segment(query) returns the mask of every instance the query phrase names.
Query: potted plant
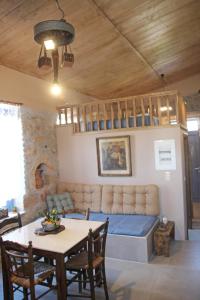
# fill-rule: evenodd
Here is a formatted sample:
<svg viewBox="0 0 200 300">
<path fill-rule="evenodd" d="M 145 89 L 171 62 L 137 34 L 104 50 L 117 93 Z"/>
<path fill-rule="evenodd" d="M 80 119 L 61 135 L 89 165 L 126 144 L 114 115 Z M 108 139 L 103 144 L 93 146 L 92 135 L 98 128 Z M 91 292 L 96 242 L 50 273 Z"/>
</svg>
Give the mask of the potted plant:
<svg viewBox="0 0 200 300">
<path fill-rule="evenodd" d="M 41 222 L 43 223 L 41 223 L 44 230 L 45 231 L 50 231 L 54 230 L 60 226 L 60 221 L 61 221 L 57 211 L 56 209 L 52 209 L 51 211 L 46 212 L 45 217 L 45 219 Z"/>
</svg>

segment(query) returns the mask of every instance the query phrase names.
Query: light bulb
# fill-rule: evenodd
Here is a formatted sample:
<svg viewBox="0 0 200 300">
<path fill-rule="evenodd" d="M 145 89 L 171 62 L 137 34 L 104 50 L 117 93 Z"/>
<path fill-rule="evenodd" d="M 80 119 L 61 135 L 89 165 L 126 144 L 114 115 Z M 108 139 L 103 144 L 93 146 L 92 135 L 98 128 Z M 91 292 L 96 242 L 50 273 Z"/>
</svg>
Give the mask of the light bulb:
<svg viewBox="0 0 200 300">
<path fill-rule="evenodd" d="M 45 40 L 44 43 L 46 50 L 54 50 L 55 49 L 55 45 L 54 41 L 50 39 L 51 40 Z"/>
<path fill-rule="evenodd" d="M 51 88 L 51 93 L 55 96 L 59 96 L 60 95 L 62 90 L 60 85 L 57 83 L 53 83 L 52 87 Z"/>
<path fill-rule="evenodd" d="M 169 107 L 165 106 L 162 106 L 161 108 L 160 106 L 160 111 L 163 112 L 168 111 L 166 110 L 172 111 L 173 109 L 170 105 Z"/>
</svg>

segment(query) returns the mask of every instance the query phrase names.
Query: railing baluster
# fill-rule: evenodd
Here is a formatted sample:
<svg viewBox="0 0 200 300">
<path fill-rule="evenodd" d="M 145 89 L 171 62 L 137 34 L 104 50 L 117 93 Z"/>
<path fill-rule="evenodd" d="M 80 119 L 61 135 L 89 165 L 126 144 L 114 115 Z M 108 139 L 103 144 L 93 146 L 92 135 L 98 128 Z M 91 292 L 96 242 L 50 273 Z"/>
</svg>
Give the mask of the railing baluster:
<svg viewBox="0 0 200 300">
<path fill-rule="evenodd" d="M 93 120 L 92 107 L 90 103 L 89 108 L 89 118 L 90 128 L 91 130 L 90 131 L 94 130 L 93 129 Z"/>
<path fill-rule="evenodd" d="M 152 100 L 151 96 L 147 99 L 149 99 L 149 109 L 150 121 L 150 125 L 153 126 L 154 124 L 153 119 L 152 104 Z"/>
<path fill-rule="evenodd" d="M 71 114 L 71 124 L 75 123 L 73 121 L 73 106 L 70 106 Z"/>
<path fill-rule="evenodd" d="M 59 125 L 61 125 L 61 110 L 58 111 L 59 119 Z"/>
<path fill-rule="evenodd" d="M 141 107 L 142 121 L 142 127 L 146 126 L 145 125 L 145 114 L 144 103 L 144 99 L 145 98 L 141 97 Z"/>
<path fill-rule="evenodd" d="M 118 120 L 118 127 L 121 128 L 122 116 L 122 114 L 120 104 L 120 100 L 117 101 L 118 114 L 117 112 Z"/>
<path fill-rule="evenodd" d="M 73 117 L 73 121 L 74 123 L 73 122 L 75 130 L 74 131 L 78 133 L 80 132 L 80 128 L 79 115 L 79 107 L 77 106 L 75 106 L 76 110 L 76 113 L 77 121 L 75 122 Z"/>
<path fill-rule="evenodd" d="M 65 118 L 65 124 L 68 124 L 67 111 L 68 107 L 67 106 L 64 110 Z"/>
<path fill-rule="evenodd" d="M 97 129 L 99 132 L 99 105 L 98 102 L 96 107 L 97 109 L 96 113 L 97 113 L 96 117 L 97 125 Z"/>
<path fill-rule="evenodd" d="M 168 96 L 166 96 L 166 100 L 167 112 L 167 117 L 168 123 L 170 126 L 170 111 L 169 100 Z"/>
<path fill-rule="evenodd" d="M 111 129 L 115 128 L 114 127 L 114 119 L 113 106 L 113 102 L 111 102 Z"/>
<path fill-rule="evenodd" d="M 134 127 L 136 127 L 136 102 L 135 104 L 136 100 L 134 96 L 133 101 L 133 107 L 134 121 Z"/>
<path fill-rule="evenodd" d="M 126 99 L 125 102 L 125 115 L 126 123 L 126 127 L 129 128 L 128 119 L 128 110 L 127 106 L 128 108 L 127 101 Z"/>
<path fill-rule="evenodd" d="M 104 130 L 107 129 L 106 123 L 107 119 L 107 113 L 106 109 L 106 105 L 104 102 L 103 106 L 104 114 Z"/>
<path fill-rule="evenodd" d="M 158 116 L 159 124 L 162 125 L 161 118 L 161 109 L 160 111 L 161 106 L 160 97 L 158 97 L 157 100 Z"/>
<path fill-rule="evenodd" d="M 179 107 L 179 97 L 177 93 L 176 98 L 176 118 L 177 124 L 180 124 Z"/>
<path fill-rule="evenodd" d="M 85 133 L 87 131 L 87 127 L 86 112 L 86 107 L 84 104 L 82 107 L 82 112 L 83 122 L 83 126 Z"/>
</svg>

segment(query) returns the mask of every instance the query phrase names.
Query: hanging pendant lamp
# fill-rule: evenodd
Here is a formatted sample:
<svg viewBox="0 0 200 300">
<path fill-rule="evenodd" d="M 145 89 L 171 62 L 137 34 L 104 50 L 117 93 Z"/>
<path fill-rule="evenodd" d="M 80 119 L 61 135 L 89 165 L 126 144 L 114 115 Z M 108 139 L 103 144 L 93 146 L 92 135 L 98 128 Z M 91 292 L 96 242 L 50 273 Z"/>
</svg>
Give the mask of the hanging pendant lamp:
<svg viewBox="0 0 200 300">
<path fill-rule="evenodd" d="M 34 39 L 37 43 L 41 45 L 40 55 L 38 60 L 38 64 L 39 68 L 44 67 L 49 68 L 53 65 L 54 78 L 53 83 L 58 84 L 59 57 L 59 47 L 62 47 L 62 53 L 61 66 L 72 66 L 74 61 L 74 55 L 71 53 L 66 55 L 66 52 L 63 52 L 63 49 L 67 49 L 67 45 L 73 42 L 75 35 L 75 30 L 73 26 L 64 19 L 64 11 L 60 6 L 58 0 L 55 0 L 57 7 L 62 13 L 62 18 L 59 20 L 47 20 L 40 22 L 34 26 Z M 63 61 L 71 60 L 71 63 L 65 64 L 64 65 Z M 51 52 L 51 57 L 47 57 L 47 50 Z M 41 57 L 42 53 L 44 47 L 44 56 Z M 51 62 L 52 59 L 52 64 Z"/>
</svg>

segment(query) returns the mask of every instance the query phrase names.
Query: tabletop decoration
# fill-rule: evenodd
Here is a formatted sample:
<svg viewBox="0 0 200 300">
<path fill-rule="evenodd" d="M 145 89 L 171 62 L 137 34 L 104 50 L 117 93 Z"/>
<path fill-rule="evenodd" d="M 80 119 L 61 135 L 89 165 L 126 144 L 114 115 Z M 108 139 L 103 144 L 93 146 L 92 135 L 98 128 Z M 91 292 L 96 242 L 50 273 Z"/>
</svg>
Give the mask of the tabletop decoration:
<svg viewBox="0 0 200 300">
<path fill-rule="evenodd" d="M 44 231 L 44 229 L 42 228 L 36 228 L 35 230 L 35 234 L 42 236 L 53 234 L 57 234 L 63 231 L 64 229 L 65 231 L 65 226 L 63 225 L 61 225 L 55 229 L 51 231 Z"/>
<path fill-rule="evenodd" d="M 47 232 L 50 231 L 52 231 L 60 227 L 60 224 L 61 220 L 56 209 L 52 209 L 51 211 L 47 211 L 45 215 L 45 217 L 43 221 L 41 223 L 43 230 Z"/>
</svg>

